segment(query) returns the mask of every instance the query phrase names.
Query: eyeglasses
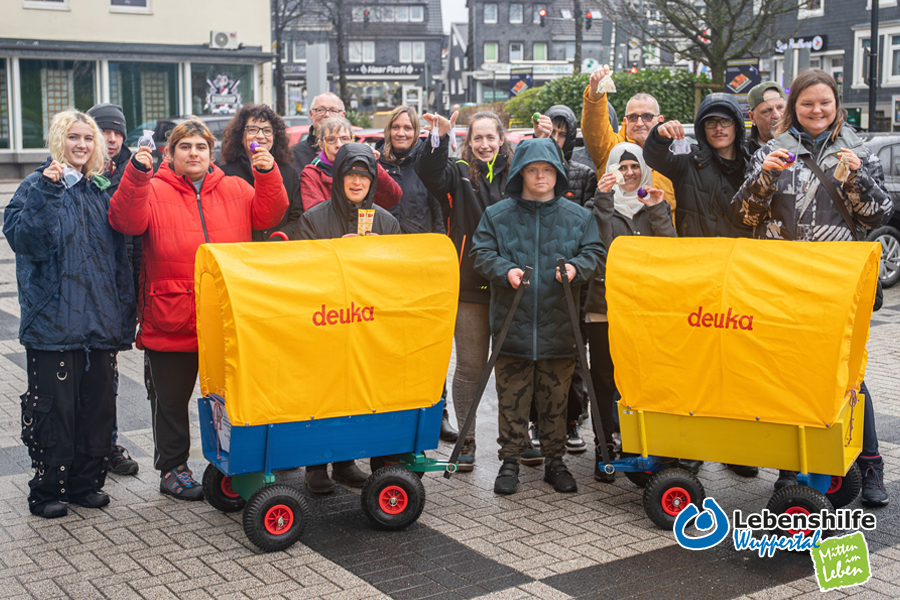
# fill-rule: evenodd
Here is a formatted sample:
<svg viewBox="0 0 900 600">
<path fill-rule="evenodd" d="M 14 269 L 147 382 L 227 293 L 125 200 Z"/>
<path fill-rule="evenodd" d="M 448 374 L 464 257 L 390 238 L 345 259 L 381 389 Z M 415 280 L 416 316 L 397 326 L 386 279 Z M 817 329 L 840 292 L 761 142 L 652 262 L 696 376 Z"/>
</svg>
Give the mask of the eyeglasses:
<svg viewBox="0 0 900 600">
<path fill-rule="evenodd" d="M 642 114 L 630 114 L 625 117 L 631 124 L 636 123 L 640 118 L 643 122 L 647 123 L 651 122 L 655 118 L 660 115 L 648 113 L 644 113 Z"/>
<path fill-rule="evenodd" d="M 310 111 L 319 115 L 323 115 L 327 114 L 336 115 L 344 113 L 344 109 L 328 108 L 314 108 Z"/>
<path fill-rule="evenodd" d="M 330 145 L 334 145 L 339 142 L 343 145 L 351 142 L 353 138 L 345 136 L 340 137 L 329 137 L 323 138 L 326 143 Z"/>
<path fill-rule="evenodd" d="M 704 122 L 704 128 L 708 130 L 714 130 L 720 126 L 724 129 L 731 127 L 734 123 L 734 119 L 709 119 Z"/>
<path fill-rule="evenodd" d="M 247 126 L 244 130 L 252 136 L 258 135 L 261 131 L 265 137 L 270 138 L 274 135 L 274 129 L 270 127 L 261 128 L 256 126 Z"/>
</svg>

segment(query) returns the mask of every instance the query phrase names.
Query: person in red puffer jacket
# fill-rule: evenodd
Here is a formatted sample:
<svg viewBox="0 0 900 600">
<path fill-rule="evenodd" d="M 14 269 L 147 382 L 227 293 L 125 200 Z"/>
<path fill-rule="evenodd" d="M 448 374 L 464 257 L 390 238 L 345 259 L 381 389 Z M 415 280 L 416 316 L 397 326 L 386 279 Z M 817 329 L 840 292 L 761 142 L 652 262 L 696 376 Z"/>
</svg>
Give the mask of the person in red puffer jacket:
<svg viewBox="0 0 900 600">
<path fill-rule="evenodd" d="M 255 188 L 239 177 L 228 177 L 210 161 L 215 139 L 203 122 L 193 117 L 175 128 L 170 135 L 167 156 L 154 176 L 149 148 L 143 146 L 128 164 L 118 189 L 110 201 L 109 221 L 113 229 L 127 235 L 143 236 L 143 253 L 138 308 L 140 325 L 137 337 L 137 347 L 146 350 L 150 367 L 149 391 L 155 447 L 154 467 L 161 472 L 160 491 L 186 501 L 202 499 L 202 488 L 187 467 L 190 444 L 188 406 L 198 374 L 198 349 L 194 287 L 194 259 L 198 247 L 204 243 L 251 242 L 253 229 L 263 230 L 278 224 L 289 205 L 279 170 L 271 154 L 262 147 L 255 153 L 252 160 Z"/>
</svg>

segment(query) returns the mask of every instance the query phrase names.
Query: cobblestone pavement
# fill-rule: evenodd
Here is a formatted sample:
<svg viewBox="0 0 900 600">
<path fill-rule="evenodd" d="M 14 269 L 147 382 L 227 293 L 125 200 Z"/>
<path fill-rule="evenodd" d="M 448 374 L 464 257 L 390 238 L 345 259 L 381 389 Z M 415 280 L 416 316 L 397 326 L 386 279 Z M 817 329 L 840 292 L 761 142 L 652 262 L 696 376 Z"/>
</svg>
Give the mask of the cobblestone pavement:
<svg viewBox="0 0 900 600">
<path fill-rule="evenodd" d="M 492 382 L 479 412 L 478 463 L 474 471 L 448 480 L 434 474 L 425 477 L 427 504 L 419 522 L 401 533 L 371 530 L 362 514 L 357 491 L 343 488 L 327 498 L 306 495 L 301 470 L 279 473 L 279 479 L 295 485 L 307 497 L 314 514 L 311 524 L 299 543 L 283 553 L 261 554 L 247 541 L 239 514 L 222 514 L 205 503 L 183 503 L 161 495 L 151 463 L 152 447 L 149 410 L 142 382 L 142 357 L 138 351 L 120 352 L 119 438 L 141 464 L 137 477 L 110 476 L 106 488 L 113 502 L 100 511 L 71 506 L 69 516 L 49 522 L 29 515 L 26 504 L 30 462 L 19 438 L 19 395 L 25 387 L 24 350 L 17 342 L 18 314 L 14 258 L 5 240 L 0 240 L 0 598 L 156 599 L 393 598 L 400 600 L 424 598 L 558 599 L 577 598 L 759 598 L 900 598 L 900 397 L 900 287 L 886 291 L 885 307 L 873 320 L 867 381 L 875 399 L 876 419 L 892 505 L 877 511 L 878 530 L 867 533 L 874 577 L 864 586 L 820 594 L 808 555 L 781 552 L 769 560 L 733 550 L 729 540 L 712 550 L 694 553 L 676 546 L 672 534 L 657 529 L 647 518 L 641 505 L 641 490 L 620 476 L 614 485 L 595 483 L 591 451 L 566 458 L 579 486 L 578 494 L 558 495 L 542 480 L 543 468 L 523 467 L 519 494 L 500 498 L 491 491 L 496 473 L 496 401 Z M 726 509 L 761 510 L 771 494 L 776 472 L 766 470 L 756 479 L 741 479 L 718 464 L 705 464 L 699 476 L 706 489 Z M 197 447 L 189 464 L 199 475 L 206 465 Z M 192 406 L 192 442 L 199 447 L 196 405 Z M 4 207 L 14 187 L 0 185 L 0 201 Z M 434 454 L 448 457 L 451 447 L 444 443 Z"/>
</svg>

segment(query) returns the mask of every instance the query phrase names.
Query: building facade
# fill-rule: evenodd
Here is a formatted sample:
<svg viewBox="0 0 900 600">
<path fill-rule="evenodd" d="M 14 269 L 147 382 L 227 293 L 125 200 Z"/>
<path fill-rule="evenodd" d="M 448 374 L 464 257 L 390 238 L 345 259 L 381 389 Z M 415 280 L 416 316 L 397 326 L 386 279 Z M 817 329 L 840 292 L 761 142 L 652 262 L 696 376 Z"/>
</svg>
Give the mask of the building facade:
<svg viewBox="0 0 900 600">
<path fill-rule="evenodd" d="M 103 101 L 122 105 L 130 132 L 139 132 L 142 128 L 152 129 L 157 119 L 183 114 L 228 114 L 245 102 L 261 102 L 271 96 L 270 44 L 269 11 L 247 11 L 245 2 L 237 0 L 194 0 L 180 3 L 161 0 L 4 0 L 0 34 L 0 177 L 22 177 L 46 157 L 45 140 L 52 116 L 70 106 L 84 111 Z"/>
<path fill-rule="evenodd" d="M 421 80 L 426 71 L 435 79 L 441 75 L 441 54 L 444 38 L 439 0 L 391 0 L 371 4 L 361 1 L 348 6 L 349 14 L 345 16 L 344 48 L 345 70 L 351 109 L 366 113 L 383 112 L 401 104 L 413 105 L 420 110 L 425 104 L 424 91 Z M 309 99 L 306 90 L 306 49 L 309 44 L 328 43 L 327 58 L 330 88 L 335 92 L 338 83 L 337 38 L 334 23 L 321 18 L 310 18 L 287 33 L 284 53 L 287 96 L 289 108 L 296 114 L 308 108 Z"/>
<path fill-rule="evenodd" d="M 789 89 L 792 78 L 806 68 L 821 68 L 833 75 L 841 88 L 844 107 L 848 109 L 850 123 L 865 129 L 869 129 L 868 98 L 869 57 L 867 51 L 871 46 L 871 0 L 814 0 L 812 6 L 801 8 L 783 20 L 782 30 L 792 33 L 776 41 L 776 50 L 762 63 L 771 76 Z M 875 127 L 881 131 L 890 131 L 893 122 L 900 120 L 893 102 L 895 96 L 900 97 L 900 10 L 897 0 L 879 0 L 878 58 L 878 82 Z M 894 130 L 900 130 L 900 126 L 894 125 Z"/>
</svg>

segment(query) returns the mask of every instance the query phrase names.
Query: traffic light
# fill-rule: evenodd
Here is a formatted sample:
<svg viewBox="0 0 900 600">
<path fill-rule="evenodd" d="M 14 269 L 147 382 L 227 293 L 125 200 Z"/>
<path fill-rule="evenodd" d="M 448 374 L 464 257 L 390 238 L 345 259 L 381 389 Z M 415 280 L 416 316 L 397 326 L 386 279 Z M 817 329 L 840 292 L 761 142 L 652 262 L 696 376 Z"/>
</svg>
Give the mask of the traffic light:
<svg viewBox="0 0 900 600">
<path fill-rule="evenodd" d="M 585 16 L 585 24 L 584 29 L 586 30 L 590 30 L 592 26 L 592 14 L 591 12 L 587 12 Z"/>
<path fill-rule="evenodd" d="M 632 66 L 629 71 L 632 74 L 636 74 L 638 73 L 638 69 L 636 66 Z"/>
<path fill-rule="evenodd" d="M 364 19 L 364 25 L 368 25 L 370 21 L 370 12 L 367 8 L 363 13 Z"/>
<path fill-rule="evenodd" d="M 547 10 L 543 8 L 539 10 L 540 24 L 540 26 L 543 27 L 546 25 L 546 20 Z"/>
</svg>

